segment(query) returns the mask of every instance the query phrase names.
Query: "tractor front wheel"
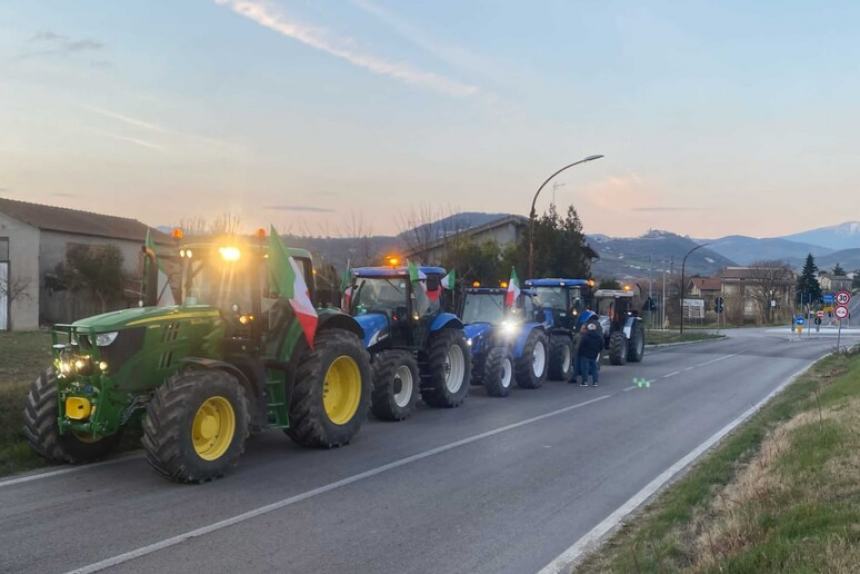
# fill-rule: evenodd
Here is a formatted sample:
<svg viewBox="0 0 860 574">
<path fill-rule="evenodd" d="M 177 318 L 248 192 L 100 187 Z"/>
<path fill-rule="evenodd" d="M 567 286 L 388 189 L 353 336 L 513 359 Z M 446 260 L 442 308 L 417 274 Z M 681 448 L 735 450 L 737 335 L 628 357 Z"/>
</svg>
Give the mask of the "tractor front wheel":
<svg viewBox="0 0 860 574">
<path fill-rule="evenodd" d="M 373 388 L 371 410 L 376 417 L 383 420 L 399 421 L 407 418 L 412 414 L 419 395 L 420 374 L 417 362 L 411 352 L 399 350 L 381 351 L 375 358 L 373 364 Z"/>
<path fill-rule="evenodd" d="M 641 362 L 644 356 L 645 346 L 645 333 L 641 321 L 637 321 L 632 328 L 631 337 L 629 341 L 629 346 L 627 354 L 627 361 L 635 363 Z"/>
<path fill-rule="evenodd" d="M 25 402 L 24 419 L 24 433 L 32 449 L 50 462 L 77 464 L 92 462 L 103 458 L 115 449 L 121 438 L 121 432 L 96 439 L 90 436 L 70 432 L 60 434 L 57 422 L 58 418 L 58 392 L 56 378 L 52 370 L 48 369 L 39 376 L 31 385 Z"/>
<path fill-rule="evenodd" d="M 574 347 L 572 341 L 569 337 L 562 335 L 559 335 L 550 337 L 550 350 L 549 377 L 555 380 L 566 382 L 570 379 L 573 373 L 573 359 Z"/>
<path fill-rule="evenodd" d="M 627 339 L 622 331 L 616 331 L 611 333 L 609 341 L 609 360 L 612 365 L 624 365 L 627 359 L 628 351 L 628 343 Z"/>
<path fill-rule="evenodd" d="M 509 349 L 505 346 L 498 346 L 491 349 L 487 354 L 483 379 L 483 384 L 488 395 L 494 397 L 507 397 L 510 393 L 513 381 L 513 360 Z"/>
<path fill-rule="evenodd" d="M 459 406 L 465 399 L 469 392 L 471 373 L 471 355 L 464 334 L 460 331 L 453 329 L 444 329 L 433 337 L 427 357 L 427 375 L 422 384 L 422 398 L 430 406 L 448 408 Z"/>
<path fill-rule="evenodd" d="M 173 481 L 188 483 L 203 483 L 222 476 L 236 464 L 244 449 L 245 441 L 249 434 L 249 411 L 244 388 L 231 374 L 215 369 L 191 369 L 176 373 L 157 389 L 147 408 L 143 424 L 144 435 L 142 441 L 148 463 L 158 472 Z"/>
<path fill-rule="evenodd" d="M 541 387 L 546 379 L 548 370 L 548 342 L 546 334 L 538 329 L 533 329 L 526 340 L 522 353 L 516 363 L 516 384 L 521 388 L 535 389 Z"/>
<path fill-rule="evenodd" d="M 299 444 L 310 447 L 333 448 L 348 444 L 366 420 L 371 401 L 372 374 L 369 356 L 357 334 L 343 329 L 325 329 L 316 336 L 314 348 L 305 352 L 297 368 L 295 385 L 292 395 L 289 413 L 290 427 L 285 431 L 289 437 Z"/>
</svg>

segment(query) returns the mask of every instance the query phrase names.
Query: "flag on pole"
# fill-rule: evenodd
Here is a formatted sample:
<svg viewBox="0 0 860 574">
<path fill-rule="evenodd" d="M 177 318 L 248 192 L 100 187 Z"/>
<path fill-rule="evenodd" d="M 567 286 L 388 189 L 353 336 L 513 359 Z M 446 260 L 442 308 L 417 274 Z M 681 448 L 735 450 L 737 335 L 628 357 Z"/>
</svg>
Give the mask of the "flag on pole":
<svg viewBox="0 0 860 574">
<path fill-rule="evenodd" d="M 156 296 L 156 306 L 172 306 L 176 304 L 172 290 L 170 286 L 169 278 L 157 256 L 157 248 L 148 228 L 145 240 L 145 248 L 149 257 L 145 258 L 145 265 L 150 265 L 154 262 L 157 267 Z"/>
<path fill-rule="evenodd" d="M 269 254 L 268 261 L 270 276 L 275 291 L 277 291 L 280 297 L 287 299 L 301 326 L 309 346 L 313 349 L 315 333 L 318 323 L 318 316 L 309 295 L 309 291 L 300 266 L 290 254 L 273 226 L 271 225 L 269 239 Z"/>
<path fill-rule="evenodd" d="M 344 273 L 341 278 L 341 309 L 348 313 L 350 308 L 352 291 L 352 275 L 350 262 L 348 259 Z"/>
<path fill-rule="evenodd" d="M 505 305 L 508 307 L 512 307 L 515 305 L 520 293 L 519 281 L 516 272 L 515 268 L 512 268 L 511 276 L 508 285 L 505 298 Z"/>
<path fill-rule="evenodd" d="M 456 285 L 456 275 L 455 270 L 452 269 L 446 276 L 442 278 L 441 282 L 442 288 L 449 290 L 453 290 Z"/>
<path fill-rule="evenodd" d="M 425 294 L 427 291 L 427 286 L 425 281 L 427 277 L 425 273 L 421 271 L 417 265 L 411 261 L 407 260 L 407 267 L 409 279 L 411 283 L 420 285 Z"/>
</svg>

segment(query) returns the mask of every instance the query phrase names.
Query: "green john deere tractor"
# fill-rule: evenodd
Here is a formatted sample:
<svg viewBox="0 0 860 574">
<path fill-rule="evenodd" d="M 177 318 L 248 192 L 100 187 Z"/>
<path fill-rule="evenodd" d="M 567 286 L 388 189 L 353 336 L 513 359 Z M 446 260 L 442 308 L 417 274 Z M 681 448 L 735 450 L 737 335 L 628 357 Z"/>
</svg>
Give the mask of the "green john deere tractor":
<svg viewBox="0 0 860 574">
<path fill-rule="evenodd" d="M 225 242 L 183 244 L 172 257 L 181 267 L 181 297 L 179 305 L 158 306 L 159 296 L 171 292 L 152 248 L 146 248 L 142 306 L 103 314 L 54 327 L 53 364 L 32 384 L 25 407 L 25 432 L 33 449 L 52 462 L 83 463 L 104 457 L 117 445 L 125 428 L 142 424 L 147 461 L 161 474 L 176 481 L 198 483 L 222 476 L 241 456 L 248 433 L 278 427 L 300 445 L 328 448 L 347 444 L 357 433 L 369 410 L 372 380 L 368 353 L 362 343 L 362 330 L 353 318 L 336 309 L 316 309 L 318 325 L 310 345 L 301 323 L 309 317 L 295 312 L 290 300 L 303 294 L 294 289 L 306 280 L 308 303 L 314 292 L 312 261 L 307 251 L 284 248 L 277 235 Z M 291 286 L 276 278 L 293 278 Z"/>
</svg>

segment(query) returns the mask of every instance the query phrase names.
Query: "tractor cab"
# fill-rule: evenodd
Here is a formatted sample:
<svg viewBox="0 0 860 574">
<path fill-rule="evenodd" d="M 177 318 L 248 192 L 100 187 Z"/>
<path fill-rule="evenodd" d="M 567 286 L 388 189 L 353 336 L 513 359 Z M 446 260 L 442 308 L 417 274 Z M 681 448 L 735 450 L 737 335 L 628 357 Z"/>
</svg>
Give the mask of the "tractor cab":
<svg viewBox="0 0 860 574">
<path fill-rule="evenodd" d="M 591 296 L 591 289 L 595 283 L 591 280 L 554 278 L 528 279 L 524 286 L 532 289 L 536 296 L 536 302 L 539 308 L 543 310 L 548 321 L 556 328 L 576 332 L 581 325 L 590 315 L 589 311 Z"/>
<path fill-rule="evenodd" d="M 427 325 L 441 312 L 441 279 L 446 273 L 442 267 L 423 266 L 418 268 L 419 282 L 410 281 L 408 269 L 404 267 L 371 267 L 357 268 L 352 271 L 353 279 L 350 301 L 350 312 L 365 332 L 365 345 L 370 348 L 383 343 L 387 346 L 419 347 L 426 341 Z"/>
</svg>

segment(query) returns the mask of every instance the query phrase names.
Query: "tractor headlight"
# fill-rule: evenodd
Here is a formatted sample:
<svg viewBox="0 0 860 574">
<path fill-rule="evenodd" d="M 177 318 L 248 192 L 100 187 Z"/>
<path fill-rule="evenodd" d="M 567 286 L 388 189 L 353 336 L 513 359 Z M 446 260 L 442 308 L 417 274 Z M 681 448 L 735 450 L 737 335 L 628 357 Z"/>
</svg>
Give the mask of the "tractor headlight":
<svg viewBox="0 0 860 574">
<path fill-rule="evenodd" d="M 105 347 L 111 345 L 115 341 L 118 336 L 119 332 L 111 332 L 105 333 L 97 334 L 95 339 L 96 341 L 96 345 L 100 347 Z"/>
<path fill-rule="evenodd" d="M 503 320 L 500 326 L 500 329 L 503 336 L 512 336 L 518 331 L 520 326 L 517 322 L 509 320 Z"/>
<path fill-rule="evenodd" d="M 473 341 L 472 338 L 467 338 L 466 343 L 466 345 L 471 347 L 473 345 Z"/>
</svg>

